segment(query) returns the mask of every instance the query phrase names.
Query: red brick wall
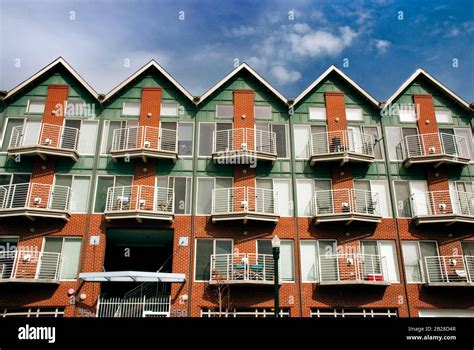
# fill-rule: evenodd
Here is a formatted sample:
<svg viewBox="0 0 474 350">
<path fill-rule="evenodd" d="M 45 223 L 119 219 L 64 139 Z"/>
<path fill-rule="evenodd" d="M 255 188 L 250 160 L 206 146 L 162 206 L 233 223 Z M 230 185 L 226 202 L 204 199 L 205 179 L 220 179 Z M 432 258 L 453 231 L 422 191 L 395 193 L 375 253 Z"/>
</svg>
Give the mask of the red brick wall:
<svg viewBox="0 0 474 350">
<path fill-rule="evenodd" d="M 438 127 L 436 119 L 432 96 L 428 94 L 421 95 L 413 95 L 414 102 L 416 107 L 416 110 L 420 113 L 417 117 L 418 128 L 420 134 L 438 133 Z"/>
<path fill-rule="evenodd" d="M 143 87 L 142 89 L 141 106 L 139 124 L 141 126 L 148 126 L 159 127 L 160 123 L 161 102 L 162 98 L 162 89 L 159 87 Z M 151 117 L 148 117 L 148 113 L 152 113 Z"/>
</svg>

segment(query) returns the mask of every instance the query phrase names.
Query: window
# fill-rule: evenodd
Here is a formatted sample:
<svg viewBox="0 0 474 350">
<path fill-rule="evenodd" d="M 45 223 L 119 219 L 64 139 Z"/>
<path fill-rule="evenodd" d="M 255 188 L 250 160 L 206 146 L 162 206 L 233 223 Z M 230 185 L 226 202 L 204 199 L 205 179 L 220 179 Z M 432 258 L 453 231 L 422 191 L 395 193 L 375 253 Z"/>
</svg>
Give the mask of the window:
<svg viewBox="0 0 474 350">
<path fill-rule="evenodd" d="M 232 105 L 216 105 L 216 118 L 226 118 L 233 119 L 234 110 L 234 106 Z"/>
<path fill-rule="evenodd" d="M 98 178 L 96 192 L 95 201 L 94 212 L 104 212 L 106 206 L 108 187 L 132 186 L 133 176 L 100 176 L 99 174 Z"/>
<path fill-rule="evenodd" d="M 254 109 L 254 113 L 255 119 L 272 119 L 272 110 L 271 106 L 255 106 Z"/>
<path fill-rule="evenodd" d="M 363 114 L 362 109 L 358 108 L 346 108 L 346 117 L 347 121 L 363 121 Z"/>
<path fill-rule="evenodd" d="M 297 179 L 297 214 L 300 217 L 308 216 L 312 216 L 313 214 L 312 202 L 315 191 L 324 191 L 331 190 L 331 180 L 317 180 L 301 179 Z M 316 204 L 318 207 L 318 212 L 322 212 L 329 211 L 331 206 L 328 196 L 320 196 Z"/>
<path fill-rule="evenodd" d="M 280 261 L 279 259 L 280 267 L 280 278 L 284 281 L 294 281 L 294 259 L 293 252 L 294 252 L 292 240 L 282 240 L 280 248 Z M 267 239 L 262 240 L 257 240 L 257 254 L 261 254 L 272 255 L 273 249 L 272 251 L 271 240 Z"/>
<path fill-rule="evenodd" d="M 55 185 L 60 186 L 65 186 L 71 188 L 70 198 L 70 208 L 71 212 L 87 212 L 87 205 L 89 196 L 90 180 L 90 176 L 68 175 L 56 175 L 55 180 Z"/>
<path fill-rule="evenodd" d="M 174 214 L 184 214 L 189 215 L 191 211 L 191 187 L 192 179 L 189 177 L 157 177 L 157 187 L 172 188 L 174 189 Z"/>
<path fill-rule="evenodd" d="M 274 132 L 276 141 L 277 158 L 288 158 L 287 132 L 287 126 L 283 124 L 271 124 L 259 123 L 255 125 L 255 129 L 258 130 Z"/>
<path fill-rule="evenodd" d="M 30 101 L 29 99 L 26 109 L 26 113 L 33 114 L 42 114 L 44 113 L 45 105 L 45 100 L 43 99 L 31 99 Z"/>
<path fill-rule="evenodd" d="M 276 190 L 278 198 L 278 207 L 280 216 L 287 217 L 293 215 L 293 202 L 291 190 L 291 183 L 289 179 L 273 179 L 273 189 Z"/>
<path fill-rule="evenodd" d="M 222 188 L 232 188 L 232 178 L 197 178 L 197 202 L 196 215 L 210 215 L 212 210 L 212 190 Z"/>
<path fill-rule="evenodd" d="M 436 242 L 430 241 L 403 241 L 402 244 L 402 248 L 403 258 L 407 282 L 410 283 L 419 283 L 423 282 L 423 277 L 421 269 L 420 261 L 424 261 L 424 257 L 434 256 L 438 256 L 438 251 Z"/>
<path fill-rule="evenodd" d="M 416 122 L 417 118 L 414 106 L 413 105 L 409 105 L 407 106 L 402 106 L 404 107 L 399 106 L 398 110 L 399 120 L 401 122 L 409 122 L 413 123 Z"/>
<path fill-rule="evenodd" d="M 160 114 L 161 116 L 170 117 L 174 117 L 178 116 L 178 104 L 176 103 L 162 103 L 161 106 Z"/>
<path fill-rule="evenodd" d="M 399 282 L 399 275 L 397 259 L 395 241 L 361 241 L 362 254 L 375 255 L 379 255 L 385 260 L 386 266 L 387 277 L 390 282 Z M 383 266 L 376 266 L 375 269 L 379 269 L 381 274 Z M 370 267 L 369 266 L 368 270 L 370 271 L 374 268 Z"/>
<path fill-rule="evenodd" d="M 141 103 L 139 102 L 124 102 L 123 104 L 122 115 L 129 116 L 138 116 L 140 115 Z"/>
<path fill-rule="evenodd" d="M 318 120 L 325 121 L 326 119 L 326 109 L 323 107 L 309 107 L 309 120 Z"/>
<path fill-rule="evenodd" d="M 216 254 L 231 254 L 233 251 L 233 241 L 229 239 L 196 239 L 195 276 L 195 281 L 210 281 L 210 263 L 211 255 Z"/>
<path fill-rule="evenodd" d="M 138 126 L 138 121 L 134 120 L 119 120 L 121 121 L 106 120 L 104 127 L 102 140 L 101 151 L 102 154 L 109 154 L 111 150 L 114 141 L 113 140 L 115 130 L 123 128 L 130 128 Z"/>
<path fill-rule="evenodd" d="M 311 129 L 310 125 L 294 125 L 294 137 L 295 159 L 309 159 L 309 145 Z"/>
<path fill-rule="evenodd" d="M 319 273 L 318 269 L 319 265 L 318 258 L 318 242 L 314 240 L 305 240 L 301 241 L 300 248 L 301 259 L 302 281 L 305 282 L 315 282 L 319 280 Z"/>
<path fill-rule="evenodd" d="M 267 318 L 273 318 L 275 314 L 274 309 L 270 308 L 259 308 L 255 309 L 241 308 L 232 308 L 230 309 L 226 308 L 219 311 L 219 309 L 203 308 L 201 311 L 201 317 L 204 318 L 216 317 L 237 318 L 244 317 Z M 285 308 L 280 309 L 279 317 L 290 317 L 290 310 Z"/>
<path fill-rule="evenodd" d="M 193 123 L 178 123 L 178 155 L 185 156 L 192 156 L 193 148 Z"/>
<path fill-rule="evenodd" d="M 474 241 L 463 241 L 462 243 L 461 241 L 463 255 L 466 256 L 473 256 L 474 258 Z"/>
<path fill-rule="evenodd" d="M 377 127 L 363 127 L 362 129 L 364 134 L 370 135 L 372 136 L 373 146 L 374 155 L 376 160 L 383 160 L 383 150 L 382 145 L 383 147 L 383 142 L 380 137 L 379 131 Z"/>
<path fill-rule="evenodd" d="M 354 189 L 359 190 L 370 191 L 372 196 L 372 206 L 375 208 L 380 209 L 380 214 L 384 217 L 391 217 L 390 199 L 389 192 L 388 183 L 384 180 L 354 180 Z"/>
<path fill-rule="evenodd" d="M 435 110 L 435 116 L 438 123 L 453 123 L 451 111 L 447 110 Z"/>
<path fill-rule="evenodd" d="M 394 183 L 396 202 L 397 212 L 397 216 L 401 218 L 406 217 L 411 217 L 412 215 L 411 211 L 410 198 L 410 189 L 408 181 L 395 181 Z"/>
<path fill-rule="evenodd" d="M 322 318 L 334 318 L 338 317 L 347 318 L 351 317 L 374 318 L 385 318 L 398 317 L 397 309 L 368 309 L 364 308 L 348 309 L 338 309 L 323 308 L 319 309 L 311 309 L 311 317 Z"/>
<path fill-rule="evenodd" d="M 45 237 L 43 252 L 48 253 L 55 253 L 62 254 L 61 274 L 60 279 L 76 279 L 78 271 L 80 251 L 82 241 L 81 238 L 50 237 Z M 54 263 L 54 255 L 43 256 L 42 264 L 45 264 L 45 260 L 51 259 L 50 263 Z M 48 263 L 46 269 L 49 271 L 53 265 Z"/>
<path fill-rule="evenodd" d="M 391 127 L 387 127 L 386 130 L 389 155 L 390 160 L 396 161 L 404 159 L 405 137 L 415 135 L 418 133 L 416 128 L 405 128 Z"/>
<path fill-rule="evenodd" d="M 471 160 L 474 160 L 473 141 L 472 134 L 472 130 L 469 128 L 454 128 L 454 133 L 456 136 L 460 136 L 465 137 L 467 145 L 468 150 Z"/>
<path fill-rule="evenodd" d="M 5 152 L 8 150 L 14 127 L 21 127 L 25 124 L 25 119 L 21 118 L 8 118 L 5 126 L 2 141 L 2 151 Z"/>
<path fill-rule="evenodd" d="M 232 123 L 200 123 L 199 142 L 199 157 L 209 157 L 212 155 L 213 143 L 213 135 L 214 131 L 216 131 L 232 129 Z"/>
<path fill-rule="evenodd" d="M 69 119 L 64 122 L 65 127 L 75 128 L 79 130 L 79 134 L 78 151 L 81 154 L 86 154 L 91 155 L 95 153 L 95 149 L 96 145 L 98 130 L 98 121 L 94 120 L 87 120 Z M 65 145 L 72 145 L 73 143 L 69 139 L 64 141 Z M 68 132 L 67 134 L 70 138 L 71 133 Z"/>
</svg>

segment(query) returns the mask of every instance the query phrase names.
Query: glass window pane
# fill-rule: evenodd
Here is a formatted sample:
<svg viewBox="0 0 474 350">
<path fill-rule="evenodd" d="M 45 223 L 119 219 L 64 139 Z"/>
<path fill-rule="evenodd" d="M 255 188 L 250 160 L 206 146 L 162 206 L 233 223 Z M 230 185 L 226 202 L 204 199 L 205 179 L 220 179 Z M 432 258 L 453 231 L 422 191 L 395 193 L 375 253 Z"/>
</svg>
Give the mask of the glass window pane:
<svg viewBox="0 0 474 350">
<path fill-rule="evenodd" d="M 198 183 L 197 194 L 197 214 L 204 215 L 208 215 L 211 213 L 212 205 L 212 191 L 214 187 L 214 178 L 198 178 L 197 185 Z"/>
<path fill-rule="evenodd" d="M 186 204 L 186 185 L 187 179 L 183 177 L 176 177 L 174 180 L 175 209 L 175 213 L 178 214 L 185 214 L 187 205 Z"/>
<path fill-rule="evenodd" d="M 161 127 L 164 129 L 172 130 L 176 131 L 178 122 L 161 122 Z"/>
<path fill-rule="evenodd" d="M 2 151 L 6 152 L 9 146 L 10 141 L 12 136 L 13 128 L 15 127 L 19 127 L 23 126 L 24 122 L 24 119 L 10 118 L 9 118 L 7 123 L 3 137 L 2 146 Z"/>
<path fill-rule="evenodd" d="M 284 240 L 281 242 L 280 253 L 280 263 L 281 279 L 284 281 L 294 281 L 294 270 L 293 241 Z"/>
<path fill-rule="evenodd" d="M 257 240 L 257 254 L 263 254 L 272 255 L 273 253 L 271 242 L 271 240 L 269 239 L 263 239 L 265 240 L 260 239 L 262 240 Z"/>
<path fill-rule="evenodd" d="M 421 282 L 421 271 L 419 262 L 420 258 L 418 251 L 418 242 L 402 242 L 402 248 L 403 258 L 406 274 L 407 282 Z"/>
<path fill-rule="evenodd" d="M 470 242 L 466 241 L 461 243 L 462 245 L 462 247 L 463 255 L 468 256 L 474 256 L 474 242 Z"/>
<path fill-rule="evenodd" d="M 178 104 L 174 103 L 163 103 L 161 104 L 161 108 L 160 115 L 163 116 L 178 116 Z"/>
<path fill-rule="evenodd" d="M 271 124 L 272 131 L 275 132 L 277 155 L 278 158 L 286 158 L 287 156 L 287 146 L 286 129 L 286 125 L 274 124 L 272 126 Z"/>
<path fill-rule="evenodd" d="M 10 180 L 11 182 L 12 175 L 8 174 L 0 174 L 0 185 L 10 185 Z"/>
<path fill-rule="evenodd" d="M 382 148 L 383 141 L 382 140 L 378 141 L 380 139 L 378 129 L 377 127 L 364 127 L 363 130 L 364 133 L 372 136 L 373 146 L 374 153 L 375 159 L 383 159 L 383 155 Z"/>
<path fill-rule="evenodd" d="M 421 256 L 424 260 L 425 257 L 438 256 L 438 253 L 437 246 L 436 242 L 419 242 Z"/>
<path fill-rule="evenodd" d="M 450 111 L 448 110 L 435 110 L 435 116 L 438 123 L 452 123 L 452 116 Z"/>
<path fill-rule="evenodd" d="M 131 176 L 115 176 L 115 182 L 114 186 L 118 187 L 123 186 L 131 186 L 133 181 L 133 177 Z"/>
<path fill-rule="evenodd" d="M 124 102 L 123 104 L 123 108 L 122 115 L 135 116 L 139 116 L 140 114 L 140 109 L 141 103 L 139 102 Z"/>
<path fill-rule="evenodd" d="M 213 240 L 209 239 L 197 239 L 196 242 L 195 280 L 202 281 L 208 281 L 210 278 L 210 258 L 213 253 Z"/>
<path fill-rule="evenodd" d="M 62 251 L 63 257 L 61 272 L 61 279 L 74 279 L 77 277 L 79 262 L 81 243 L 81 239 L 77 239 L 65 238 Z"/>
<path fill-rule="evenodd" d="M 233 179 L 231 178 L 216 178 L 215 185 L 217 186 L 214 188 L 218 189 L 227 188 L 231 188 L 232 186 Z"/>
<path fill-rule="evenodd" d="M 386 130 L 387 141 L 389 156 L 390 160 L 402 160 L 403 156 L 402 155 L 402 142 L 401 129 L 397 127 L 387 127 Z"/>
<path fill-rule="evenodd" d="M 255 119 L 272 119 L 272 111 L 271 106 L 256 106 L 254 107 Z"/>
<path fill-rule="evenodd" d="M 297 202 L 298 200 L 297 206 L 298 216 L 311 216 L 312 214 L 311 202 L 314 194 L 313 183 L 315 182 L 312 180 L 297 180 Z"/>
<path fill-rule="evenodd" d="M 414 107 L 415 106 L 407 106 L 404 108 L 398 108 L 398 110 L 399 118 L 400 122 L 416 122 L 416 113 Z"/>
<path fill-rule="evenodd" d="M 98 129 L 98 121 L 91 121 L 83 120 L 80 130 L 80 134 L 78 146 L 78 150 L 80 154 L 94 154 L 96 145 Z"/>
<path fill-rule="evenodd" d="M 113 187 L 114 185 L 114 178 L 110 176 L 105 177 L 103 176 L 99 176 L 98 178 L 96 192 L 94 212 L 104 212 L 106 204 L 107 196 L 107 191 L 109 187 Z"/>
<path fill-rule="evenodd" d="M 378 255 L 378 248 L 377 241 L 361 241 L 362 249 L 363 254 L 374 255 Z"/>
<path fill-rule="evenodd" d="M 346 119 L 349 121 L 363 121 L 363 114 L 362 109 L 358 108 L 346 108 Z"/>
<path fill-rule="evenodd" d="M 410 200 L 410 192 L 409 183 L 406 181 L 395 181 L 394 184 L 396 196 L 396 200 L 397 212 L 398 217 L 412 217 L 411 211 Z"/>
<path fill-rule="evenodd" d="M 228 118 L 232 119 L 233 117 L 234 110 L 234 106 L 232 105 L 216 105 L 216 117 L 221 118 Z"/>
<path fill-rule="evenodd" d="M 118 129 L 122 128 L 122 122 L 120 121 L 109 121 L 107 131 L 105 147 L 102 152 L 105 153 L 110 153 L 111 148 L 112 146 L 114 131 Z"/>
<path fill-rule="evenodd" d="M 323 107 L 309 107 L 309 120 L 326 120 L 326 109 Z"/>
<path fill-rule="evenodd" d="M 277 191 L 278 195 L 278 204 L 279 214 L 282 216 L 293 216 L 293 205 L 291 193 L 291 185 L 290 180 L 282 179 L 273 179 L 273 188 Z"/>
<path fill-rule="evenodd" d="M 214 131 L 216 126 L 212 123 L 200 123 L 199 125 L 200 129 L 199 136 L 199 156 L 211 156 L 212 152 L 213 134 Z"/>
<path fill-rule="evenodd" d="M 63 239 L 62 237 L 46 237 L 44 243 L 43 252 L 60 253 L 61 253 L 62 249 Z"/>
<path fill-rule="evenodd" d="M 317 281 L 318 276 L 318 272 L 317 251 L 317 241 L 301 241 L 301 258 L 302 280 L 305 282 L 310 282 Z"/>
<path fill-rule="evenodd" d="M 215 254 L 229 254 L 233 253 L 232 248 L 232 241 L 230 240 L 223 240 L 217 239 L 215 242 Z"/>
<path fill-rule="evenodd" d="M 389 281 L 394 282 L 399 282 L 398 263 L 396 252 L 395 241 L 379 241 L 379 253 L 385 260 L 387 267 L 388 277 Z"/>
<path fill-rule="evenodd" d="M 12 183 L 13 184 L 29 183 L 31 180 L 31 175 L 29 174 L 13 174 Z"/>
<path fill-rule="evenodd" d="M 72 212 L 86 212 L 89 193 L 90 177 L 86 176 L 75 176 L 72 183 L 70 208 Z"/>
<path fill-rule="evenodd" d="M 40 114 L 44 113 L 45 104 L 45 100 L 41 99 L 36 99 L 32 100 L 29 100 L 27 112 L 29 113 L 36 114 Z"/>
<path fill-rule="evenodd" d="M 298 159 L 307 159 L 309 156 L 309 148 L 310 130 L 310 126 L 306 125 L 294 125 L 294 131 L 295 141 L 294 139 L 295 147 L 295 157 Z"/>
<path fill-rule="evenodd" d="M 466 143 L 467 143 L 467 147 L 471 160 L 473 160 L 474 159 L 473 155 L 474 155 L 473 149 L 473 145 L 472 130 L 468 128 L 456 128 L 454 129 L 456 136 L 460 136 L 465 137 Z M 462 145 L 462 143 L 460 147 L 461 149 Z"/>
<path fill-rule="evenodd" d="M 193 124 L 189 123 L 179 123 L 178 128 L 178 154 L 181 155 L 186 156 L 190 156 L 192 155 L 193 137 Z"/>
</svg>

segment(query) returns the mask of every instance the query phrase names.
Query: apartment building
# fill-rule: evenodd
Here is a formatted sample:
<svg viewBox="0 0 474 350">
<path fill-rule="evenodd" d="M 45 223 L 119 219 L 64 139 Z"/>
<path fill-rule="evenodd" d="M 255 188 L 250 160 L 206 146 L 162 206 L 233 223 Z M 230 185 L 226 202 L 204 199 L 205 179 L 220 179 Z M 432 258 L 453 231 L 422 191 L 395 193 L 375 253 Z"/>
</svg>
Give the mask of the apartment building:
<svg viewBox="0 0 474 350">
<path fill-rule="evenodd" d="M 279 269 L 280 313 L 282 317 L 377 317 L 474 316 L 474 225 L 473 111 L 471 106 L 422 69 L 416 71 L 384 104 L 376 100 L 343 72 L 332 65 L 295 99 L 286 98 L 245 63 L 236 68 L 200 97 L 193 96 L 158 64 L 152 60 L 107 94 L 99 94 L 61 57 L 13 89 L 3 94 L 1 107 L 0 200 L 0 315 L 91 317 L 267 317 L 273 315 L 274 265 L 271 240 L 277 235 L 281 240 Z"/>
</svg>

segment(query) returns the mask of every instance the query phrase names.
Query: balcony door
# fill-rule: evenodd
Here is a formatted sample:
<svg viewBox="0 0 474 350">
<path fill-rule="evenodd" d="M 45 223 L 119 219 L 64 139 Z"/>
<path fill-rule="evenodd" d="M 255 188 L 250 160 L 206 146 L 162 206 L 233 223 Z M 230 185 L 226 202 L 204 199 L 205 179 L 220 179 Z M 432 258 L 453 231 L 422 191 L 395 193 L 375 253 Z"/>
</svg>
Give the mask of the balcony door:
<svg viewBox="0 0 474 350">
<path fill-rule="evenodd" d="M 62 251 L 63 239 L 62 237 L 47 237 L 44 242 L 44 245 L 41 258 L 38 262 L 39 266 L 37 274 L 37 279 L 54 279 L 58 277 L 57 275 L 58 267 L 60 262 L 59 257 Z"/>
<path fill-rule="evenodd" d="M 427 215 L 435 208 L 431 208 L 430 205 L 427 182 L 423 180 L 418 181 L 410 181 L 410 185 L 411 201 L 412 211 L 415 216 L 420 216 Z"/>
<path fill-rule="evenodd" d="M 474 186 L 472 182 L 466 182 L 458 181 L 450 183 L 451 195 L 451 201 L 453 204 L 453 208 L 455 212 L 464 215 L 474 215 Z"/>
<path fill-rule="evenodd" d="M 28 120 L 24 129 L 22 146 L 35 146 L 39 144 L 41 142 L 39 141 L 41 126 L 42 124 L 40 120 Z"/>
<path fill-rule="evenodd" d="M 339 263 L 337 253 L 337 242 L 332 240 L 319 240 L 318 243 L 319 266 L 320 282 L 329 281 L 336 281 L 340 279 L 339 272 Z"/>
<path fill-rule="evenodd" d="M 264 213 L 273 213 L 275 208 L 275 199 L 273 195 L 273 183 L 271 179 L 256 179 L 256 190 L 255 194 L 256 198 L 256 211 Z"/>
<path fill-rule="evenodd" d="M 361 133 L 359 127 L 349 127 L 347 128 L 348 142 L 349 150 L 356 153 L 363 153 L 363 142 Z"/>
<path fill-rule="evenodd" d="M 5 185 L 5 190 L 0 194 L 0 198 L 5 209 L 6 208 L 22 208 L 27 205 L 26 201 L 27 201 L 30 183 L 31 175 L 29 174 L 14 174 L 12 175 L 8 175 L 4 177 L 3 185 Z"/>
<path fill-rule="evenodd" d="M 78 135 L 76 135 L 76 130 L 77 130 L 78 133 L 81 128 L 81 120 L 75 119 L 67 119 L 64 123 L 64 127 L 65 127 L 62 132 L 61 139 L 61 144 L 58 146 L 61 148 L 70 149 L 74 149 L 76 145 L 76 142 Z"/>
<path fill-rule="evenodd" d="M 454 129 L 440 129 L 439 128 L 441 145 L 439 145 L 445 149 L 440 150 L 439 152 L 443 151 L 443 153 L 452 155 L 456 155 L 458 146 L 459 146 L 456 141 Z"/>
<path fill-rule="evenodd" d="M 15 253 L 17 249 L 18 238 L 6 237 L 0 237 L 0 279 L 11 278 L 14 270 L 15 257 Z"/>
</svg>

